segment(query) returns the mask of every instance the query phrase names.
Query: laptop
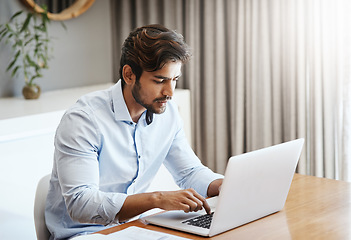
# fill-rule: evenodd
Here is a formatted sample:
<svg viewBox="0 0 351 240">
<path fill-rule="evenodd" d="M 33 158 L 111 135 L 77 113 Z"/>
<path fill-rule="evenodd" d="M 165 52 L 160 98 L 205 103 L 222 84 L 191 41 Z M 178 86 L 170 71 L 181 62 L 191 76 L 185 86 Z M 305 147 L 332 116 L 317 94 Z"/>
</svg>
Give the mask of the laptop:
<svg viewBox="0 0 351 240">
<path fill-rule="evenodd" d="M 186 213 L 182 211 L 166 211 L 158 214 L 145 217 L 146 222 L 156 225 L 203 236 L 211 237 L 279 211 L 284 207 L 297 164 L 304 144 L 304 139 L 299 139 L 287 142 L 240 155 L 231 157 L 228 162 L 224 179 L 219 196 L 207 199 L 213 213 L 209 215 L 203 210 L 196 212 Z M 206 218 L 211 220 L 204 220 L 201 218 Z M 206 221 L 212 221 L 207 224 Z"/>
</svg>

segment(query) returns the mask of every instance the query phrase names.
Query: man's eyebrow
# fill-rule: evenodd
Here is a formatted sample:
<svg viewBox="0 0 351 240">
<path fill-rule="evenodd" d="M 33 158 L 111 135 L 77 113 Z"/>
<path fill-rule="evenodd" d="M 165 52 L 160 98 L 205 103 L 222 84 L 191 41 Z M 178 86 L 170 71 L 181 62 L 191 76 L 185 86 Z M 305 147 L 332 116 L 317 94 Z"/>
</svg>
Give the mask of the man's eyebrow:
<svg viewBox="0 0 351 240">
<path fill-rule="evenodd" d="M 173 80 L 171 78 L 160 75 L 155 75 L 154 77 L 159 79 L 166 80 Z M 182 74 L 179 75 L 174 78 L 175 79 L 180 78 Z"/>
</svg>

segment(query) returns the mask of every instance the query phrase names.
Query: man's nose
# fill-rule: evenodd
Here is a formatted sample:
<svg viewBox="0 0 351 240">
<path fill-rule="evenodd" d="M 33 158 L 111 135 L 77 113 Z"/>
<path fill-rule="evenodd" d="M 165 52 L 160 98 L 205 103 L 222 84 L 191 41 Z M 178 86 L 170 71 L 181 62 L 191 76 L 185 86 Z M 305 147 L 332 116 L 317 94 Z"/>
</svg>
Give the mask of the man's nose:
<svg viewBox="0 0 351 240">
<path fill-rule="evenodd" d="M 172 97 L 173 96 L 174 88 L 175 90 L 176 81 L 169 80 L 168 82 L 167 80 L 167 84 L 166 82 L 163 89 L 163 94 L 164 96 L 168 96 Z"/>
</svg>

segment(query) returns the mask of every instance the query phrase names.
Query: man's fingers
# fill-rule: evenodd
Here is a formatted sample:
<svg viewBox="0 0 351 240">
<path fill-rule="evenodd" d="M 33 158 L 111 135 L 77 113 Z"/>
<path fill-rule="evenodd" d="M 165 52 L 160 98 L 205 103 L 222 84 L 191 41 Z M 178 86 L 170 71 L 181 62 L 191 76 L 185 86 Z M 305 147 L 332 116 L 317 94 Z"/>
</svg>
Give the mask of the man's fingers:
<svg viewBox="0 0 351 240">
<path fill-rule="evenodd" d="M 207 214 L 211 214 L 211 208 L 207 201 L 205 199 L 203 206 L 204 207 Z"/>
<path fill-rule="evenodd" d="M 184 206 L 186 206 L 185 209 L 181 209 L 185 211 L 183 212 L 190 212 L 197 211 L 202 208 L 202 202 L 194 198 L 188 197 L 187 197 L 180 203 Z"/>
<path fill-rule="evenodd" d="M 189 213 L 191 210 L 191 206 L 190 208 L 189 204 L 181 203 L 180 206 L 181 204 L 181 209 L 179 210 L 183 210 L 185 213 Z"/>
<path fill-rule="evenodd" d="M 201 201 L 202 205 L 202 206 L 205 210 L 207 214 L 210 214 L 211 213 L 211 209 L 207 201 L 206 200 L 206 199 L 196 192 L 194 193 L 196 194 L 194 194 L 196 198 L 197 198 Z"/>
<path fill-rule="evenodd" d="M 191 200 L 191 202 L 189 202 L 190 211 L 195 211 L 202 210 L 204 207 L 206 212 L 206 213 L 210 214 L 211 213 L 211 209 L 205 198 L 203 197 L 194 190 L 193 189 L 189 189 L 189 190 L 192 194 L 189 196 L 189 200 Z M 194 204 L 195 202 L 195 206 Z"/>
<path fill-rule="evenodd" d="M 203 197 L 199 194 L 193 189 L 185 189 L 187 190 L 183 190 L 168 192 L 159 192 L 160 205 L 158 203 L 158 207 L 165 210 L 182 210 L 185 212 L 189 212 L 203 210 L 201 209 L 205 208 L 206 212 L 209 213 L 211 212 L 210 207 L 205 198 Z"/>
</svg>

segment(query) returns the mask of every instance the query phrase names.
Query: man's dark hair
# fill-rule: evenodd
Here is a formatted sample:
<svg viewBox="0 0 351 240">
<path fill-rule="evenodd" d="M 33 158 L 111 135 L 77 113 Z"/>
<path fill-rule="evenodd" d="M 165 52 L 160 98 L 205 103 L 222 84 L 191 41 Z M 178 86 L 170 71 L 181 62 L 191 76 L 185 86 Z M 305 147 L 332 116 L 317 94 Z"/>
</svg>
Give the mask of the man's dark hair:
<svg viewBox="0 0 351 240">
<path fill-rule="evenodd" d="M 125 41 L 122 47 L 120 66 L 120 77 L 122 80 L 122 85 L 125 85 L 122 72 L 124 65 L 129 65 L 136 76 L 136 80 L 139 81 L 141 75 L 144 70 L 150 72 L 159 70 L 168 62 L 180 61 L 184 64 L 189 59 L 191 55 L 189 47 L 184 41 L 183 36 L 172 30 L 170 30 L 163 26 L 158 24 L 156 25 L 150 25 L 138 28 L 131 32 Z"/>
</svg>

